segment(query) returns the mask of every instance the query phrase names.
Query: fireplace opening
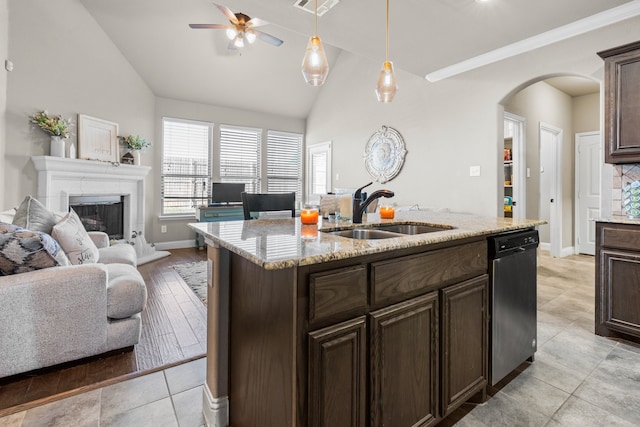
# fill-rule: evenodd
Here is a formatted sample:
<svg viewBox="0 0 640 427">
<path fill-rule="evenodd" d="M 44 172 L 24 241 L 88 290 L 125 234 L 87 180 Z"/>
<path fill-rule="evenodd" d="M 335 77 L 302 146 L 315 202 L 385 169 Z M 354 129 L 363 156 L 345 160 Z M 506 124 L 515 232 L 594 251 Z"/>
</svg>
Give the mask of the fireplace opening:
<svg viewBox="0 0 640 427">
<path fill-rule="evenodd" d="M 78 215 L 87 231 L 101 231 L 107 233 L 110 239 L 120 240 L 123 239 L 124 229 L 124 196 L 69 196 L 69 207 L 73 209 Z"/>
</svg>

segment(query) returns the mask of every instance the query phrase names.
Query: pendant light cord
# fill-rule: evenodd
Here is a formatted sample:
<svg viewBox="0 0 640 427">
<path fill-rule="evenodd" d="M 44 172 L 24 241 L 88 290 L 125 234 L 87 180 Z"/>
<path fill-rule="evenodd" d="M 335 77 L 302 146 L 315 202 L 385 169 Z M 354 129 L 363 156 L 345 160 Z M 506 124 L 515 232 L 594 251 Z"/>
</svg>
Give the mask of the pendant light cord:
<svg viewBox="0 0 640 427">
<path fill-rule="evenodd" d="M 386 60 L 388 63 L 389 53 L 389 0 L 386 0 Z"/>
<path fill-rule="evenodd" d="M 317 25 L 318 9 L 318 5 L 317 7 L 318 2 L 319 1 L 315 0 L 315 4 L 314 23 L 314 36 L 317 36 Z"/>
</svg>

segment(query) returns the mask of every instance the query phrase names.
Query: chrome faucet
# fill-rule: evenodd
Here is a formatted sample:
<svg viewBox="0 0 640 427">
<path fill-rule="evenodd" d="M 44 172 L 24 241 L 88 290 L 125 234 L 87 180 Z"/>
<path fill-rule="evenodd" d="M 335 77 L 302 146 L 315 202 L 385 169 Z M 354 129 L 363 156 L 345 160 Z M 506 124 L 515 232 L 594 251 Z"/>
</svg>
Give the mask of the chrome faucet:
<svg viewBox="0 0 640 427">
<path fill-rule="evenodd" d="M 362 194 L 362 189 L 372 185 L 373 181 L 355 190 L 353 198 L 353 206 L 352 223 L 362 223 L 362 218 L 363 214 L 370 203 L 379 198 L 382 197 L 390 198 L 394 196 L 394 192 L 389 190 L 377 190 L 370 195 L 365 200 L 361 202 Z"/>
</svg>

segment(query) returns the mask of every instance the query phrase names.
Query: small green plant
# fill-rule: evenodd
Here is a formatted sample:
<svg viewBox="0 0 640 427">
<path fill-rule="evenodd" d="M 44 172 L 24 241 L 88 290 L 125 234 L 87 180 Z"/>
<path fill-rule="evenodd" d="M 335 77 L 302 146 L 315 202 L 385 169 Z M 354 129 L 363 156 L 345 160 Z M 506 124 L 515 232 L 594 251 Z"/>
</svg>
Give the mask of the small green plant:
<svg viewBox="0 0 640 427">
<path fill-rule="evenodd" d="M 73 124 L 71 119 L 65 119 L 60 115 L 54 116 L 50 116 L 46 110 L 38 112 L 32 116 L 30 116 L 30 122 L 39 126 L 41 130 L 52 136 L 59 136 L 65 138 L 69 138 L 71 134 L 71 129 Z"/>
<path fill-rule="evenodd" d="M 126 137 L 120 137 L 120 138 L 124 145 L 128 147 L 129 149 L 138 151 L 150 146 L 150 142 L 149 142 L 137 135 L 129 135 Z"/>
</svg>

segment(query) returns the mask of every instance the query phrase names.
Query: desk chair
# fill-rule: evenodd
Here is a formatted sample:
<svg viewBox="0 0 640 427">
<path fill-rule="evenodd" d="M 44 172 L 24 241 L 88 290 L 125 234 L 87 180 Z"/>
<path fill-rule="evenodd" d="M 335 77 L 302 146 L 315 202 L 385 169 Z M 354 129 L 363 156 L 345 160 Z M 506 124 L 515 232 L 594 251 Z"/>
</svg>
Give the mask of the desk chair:
<svg viewBox="0 0 640 427">
<path fill-rule="evenodd" d="M 244 219 L 248 220 L 257 218 L 257 213 L 271 211 L 291 211 L 291 217 L 295 217 L 295 192 L 285 193 L 250 193 L 242 192 L 241 195 L 243 205 Z M 252 218 L 251 212 L 256 213 Z"/>
</svg>

